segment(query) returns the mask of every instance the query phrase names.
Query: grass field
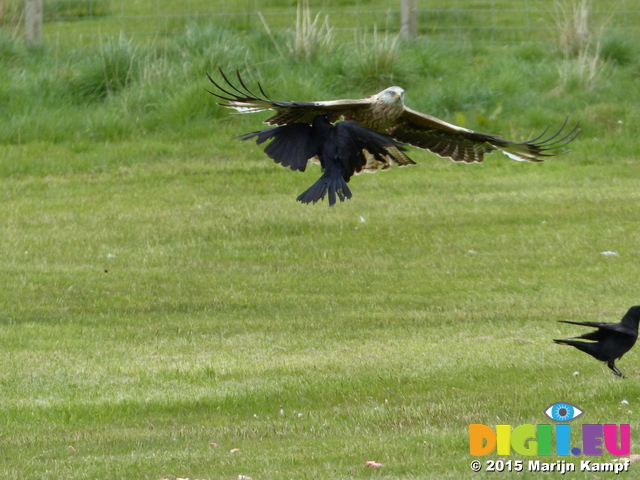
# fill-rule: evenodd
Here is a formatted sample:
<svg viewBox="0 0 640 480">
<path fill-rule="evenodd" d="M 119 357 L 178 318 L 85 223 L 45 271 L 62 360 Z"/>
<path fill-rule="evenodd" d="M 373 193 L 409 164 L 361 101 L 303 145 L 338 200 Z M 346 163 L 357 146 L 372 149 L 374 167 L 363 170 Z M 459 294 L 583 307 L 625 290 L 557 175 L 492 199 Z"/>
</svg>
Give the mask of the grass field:
<svg viewBox="0 0 640 480">
<path fill-rule="evenodd" d="M 421 38 L 411 43 L 398 42 L 387 32 L 365 32 L 341 49 L 337 40 L 309 60 L 278 52 L 268 33 L 236 33 L 191 23 L 161 46 L 120 37 L 106 38 L 98 45 L 25 47 L 11 36 L 0 36 L 0 228 L 0 342 L 0 476 L 10 479 L 202 479 L 491 478 L 494 473 L 471 473 L 468 428 L 472 423 L 521 425 L 551 423 L 542 413 L 552 402 L 570 402 L 586 412 L 573 423 L 573 444 L 580 444 L 580 423 L 631 424 L 631 453 L 638 453 L 640 361 L 634 349 L 617 363 L 628 379 L 615 378 L 604 364 L 552 341 L 585 332 L 555 320 L 617 321 L 638 299 L 640 199 L 638 57 L 633 38 L 625 38 L 611 25 L 571 53 L 545 43 L 458 45 Z M 256 145 L 232 137 L 259 128 L 266 115 L 231 116 L 204 91 L 217 66 L 242 69 L 250 83 L 261 81 L 272 98 L 308 100 L 366 95 L 394 83 L 405 87 L 407 105 L 468 127 L 522 141 L 570 115 L 584 130 L 569 154 L 535 164 L 514 162 L 497 153 L 479 165 L 460 165 L 412 148 L 416 166 L 352 178 L 353 199 L 335 207 L 299 205 L 294 199 L 320 175 L 316 165 L 303 174 L 289 172 L 268 160 Z M 584 472 L 569 478 L 609 478 L 614 474 Z M 537 460 L 585 460 L 551 455 Z M 282 31 L 272 33 L 285 44 L 291 39 Z M 365 461 L 380 462 L 383 468 L 369 468 Z M 89 27 L 78 19 L 76 34 Z M 551 478 L 546 472 L 524 478 Z M 626 478 L 637 476 L 635 462 Z M 595 461 L 613 461 L 607 453 Z"/>
</svg>

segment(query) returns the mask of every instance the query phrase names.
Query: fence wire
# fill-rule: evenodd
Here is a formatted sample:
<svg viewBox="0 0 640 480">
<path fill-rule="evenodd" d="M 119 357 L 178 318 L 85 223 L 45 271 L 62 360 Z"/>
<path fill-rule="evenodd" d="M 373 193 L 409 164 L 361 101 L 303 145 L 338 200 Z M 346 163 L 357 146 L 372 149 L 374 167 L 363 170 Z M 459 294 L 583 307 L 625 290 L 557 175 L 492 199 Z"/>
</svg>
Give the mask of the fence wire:
<svg viewBox="0 0 640 480">
<path fill-rule="evenodd" d="M 44 0 L 44 17 L 43 40 L 70 43 L 96 41 L 110 35 L 123 35 L 141 40 L 168 37 L 180 33 L 190 23 L 209 24 L 244 33 L 264 32 L 266 27 L 274 32 L 294 30 L 298 14 L 298 0 L 185 0 L 178 2 L 171 0 Z M 588 6 L 588 28 L 609 31 L 632 38 L 640 37 L 640 0 L 523 0 L 420 0 L 418 4 L 417 20 L 418 36 L 440 41 L 484 43 L 548 42 L 558 29 L 558 23 L 576 15 L 571 9 Z M 312 21 L 317 15 L 321 22 L 325 20 L 337 35 L 352 36 L 355 32 L 374 29 L 396 34 L 400 28 L 400 0 L 346 1 L 307 1 Z M 20 35 L 24 19 L 24 0 L 0 0 L 0 27 L 16 35 Z"/>
</svg>

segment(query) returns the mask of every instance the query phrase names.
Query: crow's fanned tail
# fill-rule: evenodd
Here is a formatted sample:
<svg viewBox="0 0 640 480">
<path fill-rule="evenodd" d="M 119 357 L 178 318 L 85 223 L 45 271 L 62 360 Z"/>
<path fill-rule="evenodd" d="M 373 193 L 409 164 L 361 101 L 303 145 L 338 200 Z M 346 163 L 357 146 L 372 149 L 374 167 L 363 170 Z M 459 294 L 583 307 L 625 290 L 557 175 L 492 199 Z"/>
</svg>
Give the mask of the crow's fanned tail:
<svg viewBox="0 0 640 480">
<path fill-rule="evenodd" d="M 596 346 L 597 344 L 591 342 L 587 342 L 568 339 L 554 339 L 553 341 L 558 344 L 564 344 L 572 346 L 582 351 L 595 357 L 597 357 L 598 353 Z"/>
<path fill-rule="evenodd" d="M 297 197 L 297 201 L 304 203 L 315 203 L 324 198 L 328 194 L 329 206 L 333 206 L 336 202 L 336 195 L 341 202 L 351 198 L 352 194 L 346 182 L 338 170 L 325 171 L 321 177 L 308 189 Z"/>
</svg>

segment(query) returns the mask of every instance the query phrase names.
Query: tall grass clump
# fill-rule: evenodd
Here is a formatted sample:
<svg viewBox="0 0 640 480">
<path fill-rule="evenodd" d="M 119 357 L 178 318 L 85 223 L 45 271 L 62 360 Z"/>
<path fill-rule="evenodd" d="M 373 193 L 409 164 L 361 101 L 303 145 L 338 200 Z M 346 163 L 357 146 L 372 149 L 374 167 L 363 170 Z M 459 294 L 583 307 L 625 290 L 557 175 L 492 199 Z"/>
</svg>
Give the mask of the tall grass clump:
<svg viewBox="0 0 640 480">
<path fill-rule="evenodd" d="M 201 74 L 205 71 L 209 70 L 212 66 L 224 68 L 229 65 L 237 69 L 239 64 L 246 63 L 247 59 L 253 58 L 253 53 L 256 49 L 249 45 L 249 38 L 238 33 L 209 23 L 203 24 L 195 22 L 187 25 L 183 33 L 177 36 L 172 42 L 169 48 L 168 54 L 172 63 L 179 66 L 187 72 Z"/>
<path fill-rule="evenodd" d="M 134 43 L 121 34 L 117 39 L 110 39 L 101 44 L 98 52 L 81 61 L 80 65 L 72 65 L 71 79 L 69 83 L 73 94 L 77 98 L 83 100 L 102 100 L 117 93 L 131 84 L 138 76 L 142 54 Z"/>
<path fill-rule="evenodd" d="M 558 37 L 558 48 L 564 56 L 564 60 L 558 68 L 561 81 L 565 88 L 573 88 L 580 86 L 588 90 L 592 90 L 604 75 L 606 67 L 601 55 L 601 44 L 600 40 L 602 29 L 597 29 L 592 26 L 590 20 L 590 13 L 592 6 L 589 0 L 575 0 L 568 2 L 557 2 L 556 6 Z"/>
<path fill-rule="evenodd" d="M 328 52 L 332 49 L 333 42 L 332 29 L 329 25 L 328 20 L 328 16 L 324 16 L 324 21 L 320 21 L 321 14 L 319 13 L 312 19 L 311 11 L 308 0 L 299 0 L 297 5 L 296 16 L 292 38 L 288 39 L 283 47 L 280 41 L 275 37 L 261 12 L 259 15 L 264 27 L 281 57 L 287 56 L 294 59 L 300 60 L 311 61 L 317 58 L 319 54 Z"/>
<path fill-rule="evenodd" d="M 24 47 L 24 43 L 17 39 L 17 37 L 8 33 L 3 30 L 0 30 L 0 65 L 5 65 L 9 66 L 17 60 L 26 57 L 26 51 Z"/>
<path fill-rule="evenodd" d="M 375 25 L 372 33 L 365 31 L 361 34 L 356 30 L 353 47 L 353 53 L 347 56 L 348 68 L 347 75 L 350 81 L 361 86 L 375 89 L 397 83 L 396 77 L 401 69 L 399 50 L 399 34 L 391 34 L 387 31 L 380 33 Z"/>
<path fill-rule="evenodd" d="M 0 1 L 0 26 L 7 30 L 11 28 L 14 35 L 19 31 L 23 19 L 24 1 Z"/>
<path fill-rule="evenodd" d="M 637 57 L 637 52 L 636 43 L 628 36 L 617 30 L 613 30 L 606 33 L 601 40 L 601 54 L 604 59 L 618 65 L 623 66 L 633 63 Z"/>
<path fill-rule="evenodd" d="M 316 14 L 315 18 L 311 21 L 311 13 L 308 0 L 299 0 L 297 7 L 294 39 L 287 44 L 288 49 L 295 58 L 303 58 L 308 61 L 312 60 L 319 52 L 325 51 L 330 49 L 332 44 L 332 30 L 329 26 L 328 21 L 328 16 L 324 16 L 324 21 L 319 23 L 320 13 Z"/>
<path fill-rule="evenodd" d="M 590 47 L 593 39 L 593 33 L 589 25 L 589 14 L 590 4 L 589 0 L 574 0 L 566 2 L 556 2 L 556 13 L 558 13 L 557 25 L 558 31 L 558 44 L 560 51 L 566 55 L 577 56 L 584 50 Z"/>
</svg>

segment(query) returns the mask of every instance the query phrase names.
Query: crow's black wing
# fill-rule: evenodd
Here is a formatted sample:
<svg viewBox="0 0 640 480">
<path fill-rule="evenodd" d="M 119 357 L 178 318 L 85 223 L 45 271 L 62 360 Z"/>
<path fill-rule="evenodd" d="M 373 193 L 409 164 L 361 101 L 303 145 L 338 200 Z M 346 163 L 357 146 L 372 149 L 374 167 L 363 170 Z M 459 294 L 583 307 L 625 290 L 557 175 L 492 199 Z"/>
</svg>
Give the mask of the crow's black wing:
<svg viewBox="0 0 640 480">
<path fill-rule="evenodd" d="M 567 321 L 561 320 L 558 322 L 564 323 L 583 326 L 591 327 L 606 331 L 615 332 L 632 336 L 637 336 L 637 332 L 619 323 L 613 323 L 591 322 L 581 322 Z M 583 336 L 581 337 L 574 337 L 577 338 L 589 338 Z"/>
<path fill-rule="evenodd" d="M 247 140 L 256 137 L 256 143 L 261 144 L 270 139 L 272 140 L 265 148 L 265 153 L 276 162 L 295 171 L 305 171 L 307 165 L 309 160 L 318 154 L 318 149 L 316 140 L 314 136 L 312 127 L 305 123 L 294 123 L 292 124 L 271 128 L 242 135 L 238 137 L 242 140 Z"/>
<path fill-rule="evenodd" d="M 353 173 L 358 174 L 364 171 L 375 172 L 380 166 L 384 170 L 394 163 L 400 166 L 416 164 L 403 153 L 406 149 L 403 144 L 384 134 L 359 126 L 355 121 L 344 121 L 336 124 L 335 136 L 338 147 L 339 157 L 344 161 L 349 160 L 348 169 Z"/>
</svg>

